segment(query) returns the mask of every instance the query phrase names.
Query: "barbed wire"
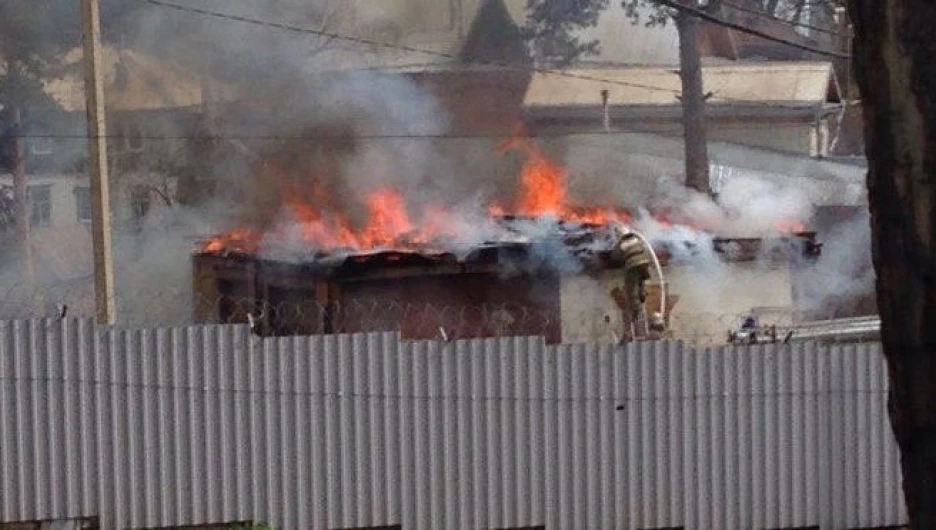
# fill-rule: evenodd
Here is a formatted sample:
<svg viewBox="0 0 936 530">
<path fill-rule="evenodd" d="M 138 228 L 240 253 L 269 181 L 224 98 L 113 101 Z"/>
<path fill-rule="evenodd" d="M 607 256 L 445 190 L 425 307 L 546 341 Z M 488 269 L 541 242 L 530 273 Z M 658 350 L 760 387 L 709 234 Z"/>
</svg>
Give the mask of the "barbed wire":
<svg viewBox="0 0 936 530">
<path fill-rule="evenodd" d="M 361 297 L 322 304 L 311 295 L 306 299 L 265 299 L 244 295 L 202 295 L 194 292 L 191 281 L 160 285 L 157 291 L 142 285 L 135 288 L 130 280 L 120 281 L 116 300 L 118 328 L 129 329 L 210 325 L 248 325 L 254 334 L 262 336 L 297 336 L 385 332 L 399 333 L 403 340 L 442 340 L 541 336 L 551 343 L 622 343 L 634 340 L 674 340 L 696 346 L 716 346 L 732 343 L 730 333 L 737 332 L 746 318 L 756 313 L 760 335 L 759 343 L 784 342 L 783 333 L 804 322 L 836 318 L 833 314 L 804 313 L 787 309 L 768 312 L 692 312 L 676 310 L 668 316 L 666 332 L 633 337 L 626 331 L 622 310 L 600 306 L 562 307 L 556 299 L 553 303 L 532 303 L 528 300 L 498 303 L 459 303 L 441 298 L 439 303 L 407 302 L 392 298 Z M 19 284 L 0 289 L 0 321 L 35 318 L 52 319 L 95 316 L 94 283 L 89 279 L 32 288 Z M 875 342 L 877 338 L 872 334 L 848 339 L 849 342 Z"/>
</svg>

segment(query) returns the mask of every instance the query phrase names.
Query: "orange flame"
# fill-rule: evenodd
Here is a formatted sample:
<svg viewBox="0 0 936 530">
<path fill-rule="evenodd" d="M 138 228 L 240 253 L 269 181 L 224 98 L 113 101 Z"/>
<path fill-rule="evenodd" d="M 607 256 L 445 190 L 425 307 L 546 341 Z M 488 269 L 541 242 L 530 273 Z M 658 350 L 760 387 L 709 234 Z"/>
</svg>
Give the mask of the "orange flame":
<svg viewBox="0 0 936 530">
<path fill-rule="evenodd" d="M 567 178 L 567 170 L 552 160 L 535 146 L 528 138 L 513 138 L 502 143 L 500 147 L 501 152 L 520 151 L 526 158 L 521 170 L 520 191 L 518 199 L 512 207 L 508 208 L 496 204 L 489 208 L 489 213 L 495 217 L 501 217 L 508 214 L 533 217 L 551 216 L 562 220 L 589 224 L 602 225 L 614 221 L 628 222 L 632 219 L 629 214 L 619 209 L 609 208 L 576 206 L 568 201 Z"/>
<path fill-rule="evenodd" d="M 806 231 L 806 226 L 803 222 L 791 219 L 785 219 L 775 223 L 774 227 L 778 232 L 790 234 L 802 233 Z"/>
<path fill-rule="evenodd" d="M 251 252 L 255 250 L 260 240 L 260 235 L 250 230 L 244 229 L 235 229 L 222 236 L 215 237 L 204 244 L 203 251 L 207 253 L 218 253 L 225 250 L 239 250 L 247 252 Z"/>
<path fill-rule="evenodd" d="M 367 199 L 369 215 L 369 220 L 360 237 L 358 248 L 374 248 L 386 246 L 393 246 L 413 230 L 405 202 L 401 194 L 391 189 L 381 189 L 370 194 Z"/>
<path fill-rule="evenodd" d="M 551 215 L 560 216 L 566 206 L 566 173 L 565 169 L 551 161 L 545 154 L 539 151 L 528 139 L 522 138 L 508 140 L 501 145 L 501 152 L 519 150 L 526 156 L 526 160 L 521 170 L 521 189 L 520 196 L 513 210 L 516 215 L 534 216 Z"/>
<path fill-rule="evenodd" d="M 390 188 L 377 189 L 364 196 L 361 205 L 368 215 L 363 223 L 356 224 L 334 199 L 324 179 L 312 177 L 306 185 L 286 178 L 287 172 L 273 162 L 262 166 L 281 194 L 281 203 L 297 224 L 288 230 L 297 230 L 300 238 L 314 248 L 324 251 L 344 250 L 363 251 L 381 248 L 423 250 L 435 243 L 456 237 L 465 228 L 451 212 L 436 204 L 421 205 L 416 209 L 411 209 L 400 192 Z M 497 147 L 500 152 L 520 152 L 524 157 L 517 196 L 511 204 L 490 204 L 488 214 L 496 219 L 511 215 L 527 217 L 549 217 L 564 221 L 602 226 L 615 221 L 628 224 L 633 220 L 629 213 L 618 208 L 575 205 L 569 200 L 567 169 L 551 160 L 529 138 L 512 138 Z M 218 253 L 226 251 L 255 253 L 264 233 L 273 238 L 288 236 L 275 230 L 237 229 L 207 241 L 202 247 L 204 253 Z M 784 232 L 798 232 L 806 229 L 803 223 L 790 221 L 778 224 L 777 229 Z M 681 218 L 658 215 L 657 220 L 667 226 L 674 224 L 693 224 Z"/>
</svg>

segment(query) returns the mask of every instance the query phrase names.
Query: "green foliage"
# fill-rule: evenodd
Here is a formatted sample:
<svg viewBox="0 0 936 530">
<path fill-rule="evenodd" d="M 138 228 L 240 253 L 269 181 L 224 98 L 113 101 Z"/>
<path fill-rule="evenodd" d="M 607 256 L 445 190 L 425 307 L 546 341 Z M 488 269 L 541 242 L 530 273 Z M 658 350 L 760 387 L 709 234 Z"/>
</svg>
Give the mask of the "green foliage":
<svg viewBox="0 0 936 530">
<path fill-rule="evenodd" d="M 3 0 L 0 4 L 0 58 L 4 71 L 0 78 L 0 103 L 5 107 L 18 106 L 47 105 L 51 102 L 42 89 L 40 81 L 43 74 L 54 72 L 58 66 L 62 51 L 79 45 L 78 3 L 66 0 L 51 0 L 40 2 L 32 0 Z"/>
<path fill-rule="evenodd" d="M 642 18 L 641 13 L 646 13 L 646 19 L 645 23 L 646 27 L 663 26 L 676 14 L 674 10 L 668 7 L 660 5 L 652 0 L 622 0 L 622 6 L 629 19 L 635 24 L 640 23 Z"/>
<path fill-rule="evenodd" d="M 560 66 L 564 66 L 581 57 L 600 53 L 600 43 L 596 40 L 583 40 L 575 34 L 584 29 L 595 27 L 600 16 L 609 6 L 610 0 L 527 0 L 527 21 L 523 31 L 523 35 L 532 49 L 533 54 L 538 62 Z M 672 10 L 651 0 L 621 0 L 621 5 L 629 19 L 635 24 L 641 23 L 643 13 L 647 19 L 643 21 L 647 26 L 665 25 L 674 14 Z"/>
<path fill-rule="evenodd" d="M 527 21 L 522 33 L 531 46 L 533 55 L 538 62 L 550 64 L 564 65 L 584 55 L 593 55 L 600 52 L 600 46 L 597 40 L 584 41 L 573 34 L 579 30 L 595 26 L 601 13 L 609 6 L 609 0 L 527 0 Z"/>
<path fill-rule="evenodd" d="M 601 14 L 609 5 L 608 0 L 527 0 L 528 18 L 524 33 L 534 52 L 537 60 L 562 66 L 584 56 L 599 53 L 601 44 L 596 40 L 582 41 L 575 35 L 578 31 L 594 26 Z M 823 9 L 830 13 L 835 6 L 842 4 L 841 0 L 733 0 L 737 4 L 788 20 L 799 21 L 806 7 Z M 642 23 L 648 27 L 663 26 L 672 21 L 677 14 L 676 10 L 660 4 L 654 0 L 621 0 L 621 6 L 632 23 L 637 24 Z M 710 0 L 709 4 L 714 5 L 718 0 Z"/>
<path fill-rule="evenodd" d="M 0 105 L 6 108 L 53 107 L 54 103 L 44 92 L 40 80 L 47 77 L 55 77 L 64 73 L 62 62 L 64 53 L 81 45 L 80 16 L 80 2 L 76 0 L 1 0 L 0 5 Z M 124 21 L 128 14 L 139 12 L 138 3 L 121 0 L 102 0 L 101 12 L 102 22 L 110 30 L 104 33 L 118 39 L 132 26 L 112 22 Z"/>
</svg>

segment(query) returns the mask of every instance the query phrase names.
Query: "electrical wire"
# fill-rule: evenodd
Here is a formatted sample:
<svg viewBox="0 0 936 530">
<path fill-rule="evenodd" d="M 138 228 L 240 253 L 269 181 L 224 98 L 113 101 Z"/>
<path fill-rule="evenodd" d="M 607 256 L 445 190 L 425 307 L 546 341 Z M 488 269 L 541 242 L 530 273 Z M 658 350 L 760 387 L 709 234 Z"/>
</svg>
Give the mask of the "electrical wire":
<svg viewBox="0 0 936 530">
<path fill-rule="evenodd" d="M 245 135 L 231 134 L 209 135 L 103 135 L 106 140 L 170 141 L 212 141 L 235 140 L 280 141 L 306 140 L 311 141 L 331 140 L 352 138 L 357 141 L 386 140 L 441 140 L 478 139 L 505 140 L 515 137 L 516 133 L 504 133 L 500 134 L 482 133 L 392 134 L 356 134 L 348 136 L 311 134 L 307 135 Z M 530 133 L 531 138 L 567 138 L 582 137 L 623 136 L 639 134 L 650 134 L 637 130 L 617 130 L 607 131 L 603 129 L 592 131 L 547 131 Z M 83 141 L 99 138 L 88 134 L 53 134 L 12 134 L 0 137 L 11 139 L 79 140 Z M 796 107 L 804 110 L 809 110 L 809 107 Z"/>
<path fill-rule="evenodd" d="M 849 54 L 829 50 L 793 42 L 788 40 L 770 35 L 761 31 L 750 28 L 743 25 L 728 21 L 697 8 L 693 8 L 679 3 L 675 0 L 652 0 L 654 3 L 671 8 L 693 17 L 701 20 L 755 36 L 774 42 L 812 53 L 832 57 L 846 59 L 850 58 Z"/>
<path fill-rule="evenodd" d="M 349 136 L 314 134 L 223 134 L 174 134 L 158 135 L 146 134 L 140 135 L 108 134 L 101 137 L 112 140 L 171 141 L 183 141 L 262 140 L 273 141 L 345 139 Z M 363 133 L 351 135 L 355 140 L 367 141 L 371 140 L 434 139 L 506 139 L 516 136 L 516 133 L 389 133 L 373 134 Z M 718 96 L 727 103 L 708 103 L 707 107 L 722 108 L 756 109 L 760 110 L 767 109 L 790 111 L 815 112 L 820 105 L 796 105 L 784 103 L 773 103 L 735 99 Z M 14 133 L 0 136 L 4 138 L 14 139 L 89 140 L 99 138 L 85 133 Z M 561 132 L 535 132 L 530 136 L 545 138 L 558 138 L 582 136 L 622 135 L 640 133 L 639 130 L 602 130 L 593 131 Z M 677 105 L 678 101 L 674 101 L 673 106 Z"/>
<path fill-rule="evenodd" d="M 827 34 L 842 38 L 847 38 L 852 39 L 851 35 L 826 28 L 805 23 L 786 19 L 765 12 L 761 10 L 754 9 L 725 0 L 720 0 L 718 5 L 728 7 L 734 10 L 754 15 L 759 17 L 778 22 L 795 27 L 800 27 L 818 32 Z"/>
<path fill-rule="evenodd" d="M 457 55 L 405 45 L 393 44 L 372 39 L 313 29 L 188 6 L 162 0 L 137 0 L 143 3 L 179 11 L 279 29 L 295 33 L 311 34 L 331 39 L 434 56 L 452 60 L 460 60 Z M 681 90 L 644 84 L 605 78 L 556 69 L 514 64 L 502 61 L 475 59 L 467 62 L 508 69 L 529 71 L 539 73 L 674 94 L 678 95 Z M 337 136 L 317 135 L 256 135 L 222 134 L 218 135 L 105 135 L 107 139 L 122 139 L 156 141 L 215 140 L 312 140 L 337 139 Z M 508 134 L 471 134 L 439 133 L 419 134 L 402 133 L 398 134 L 361 134 L 353 136 L 356 140 L 437 139 L 504 139 L 514 135 Z M 5 137 L 26 139 L 87 140 L 96 138 L 86 134 L 12 134 Z M 720 96 L 721 100 L 731 103 L 737 103 L 752 107 L 795 110 L 805 110 L 810 107 L 784 104 L 773 104 Z M 534 134 L 535 137 L 560 137 L 593 136 L 617 134 L 631 134 L 635 131 L 586 131 L 581 132 L 543 133 Z M 653 0 L 660 3 L 710 16 L 699 11 L 675 5 L 667 0 Z M 786 43 L 798 47 L 795 43 Z"/>
<path fill-rule="evenodd" d="M 352 36 L 340 33 L 303 27 L 246 16 L 209 10 L 161 0 L 136 0 L 143 3 L 183 12 L 277 29 L 294 33 L 314 35 L 325 38 L 392 50 L 403 51 L 456 61 L 464 60 L 455 54 L 400 44 L 395 44 L 364 37 Z M 600 77 L 559 69 L 512 63 L 504 61 L 470 58 L 463 62 L 504 69 L 526 71 L 568 78 L 592 81 L 613 85 L 670 93 L 676 95 L 680 94 L 682 90 Z M 724 101 L 751 103 L 747 100 L 718 96 Z M 809 51 L 835 56 L 833 52 L 807 47 Z M 780 39 L 783 43 L 796 47 L 802 47 L 802 45 Z M 736 25 L 739 31 L 756 31 Z M 653 1 L 675 6 L 666 0 L 653 0 Z M 760 35 L 771 40 L 778 40 L 768 35 Z M 717 20 L 722 23 L 731 24 L 726 21 Z M 698 10 L 693 11 L 710 16 Z"/>
<path fill-rule="evenodd" d="M 158 0 L 137 0 L 144 3 L 184 12 L 278 29 L 294 33 L 307 34 L 368 46 L 432 56 L 449 60 L 460 61 L 464 59 L 455 54 L 400 44 L 395 44 L 364 37 L 359 37 L 276 22 L 250 17 L 214 11 Z M 680 90 L 644 84 L 603 78 L 561 70 L 485 59 L 467 59 L 467 63 L 496 67 L 504 69 L 527 71 L 583 80 L 595 81 L 610 84 L 679 94 Z"/>
</svg>

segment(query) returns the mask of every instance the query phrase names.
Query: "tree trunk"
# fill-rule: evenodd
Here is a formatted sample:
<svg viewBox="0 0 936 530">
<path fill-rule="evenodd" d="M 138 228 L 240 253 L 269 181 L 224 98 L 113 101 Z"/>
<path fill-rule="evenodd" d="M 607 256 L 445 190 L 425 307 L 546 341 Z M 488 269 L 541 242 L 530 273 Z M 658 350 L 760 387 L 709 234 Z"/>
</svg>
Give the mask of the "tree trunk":
<svg viewBox="0 0 936 530">
<path fill-rule="evenodd" d="M 12 108 L 12 113 L 15 134 L 14 138 L 12 167 L 13 173 L 14 197 L 17 233 L 19 246 L 21 271 L 24 284 L 28 287 L 32 287 L 34 283 L 34 272 L 31 239 L 30 235 L 31 229 L 31 206 L 29 201 L 26 168 L 25 143 L 23 136 L 23 127 L 21 111 L 19 108 Z"/>
<path fill-rule="evenodd" d="M 700 55 L 698 45 L 700 36 L 698 19 L 693 16 L 681 13 L 675 16 L 679 39 L 680 63 L 680 74 L 682 86 L 682 119 L 684 131 L 686 186 L 707 194 L 711 194 L 709 175 L 709 163 L 704 115 L 705 101 Z"/>
<path fill-rule="evenodd" d="M 889 406 L 891 421 L 901 453 L 904 491 L 912 528 L 936 529 L 936 70 L 931 66 L 936 47 L 932 34 L 936 19 L 936 4 L 930 0 L 848 0 L 856 35 L 853 54 L 854 72 L 863 98 L 866 148 L 869 161 L 868 186 L 871 212 L 873 260 L 877 274 L 877 299 L 882 321 L 882 341 L 890 378 Z"/>
</svg>

